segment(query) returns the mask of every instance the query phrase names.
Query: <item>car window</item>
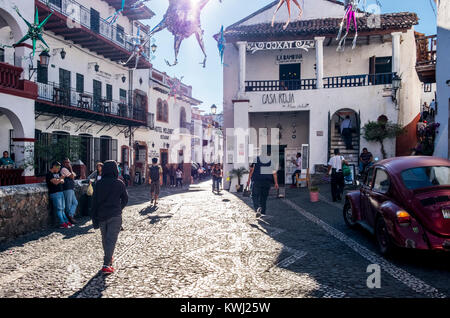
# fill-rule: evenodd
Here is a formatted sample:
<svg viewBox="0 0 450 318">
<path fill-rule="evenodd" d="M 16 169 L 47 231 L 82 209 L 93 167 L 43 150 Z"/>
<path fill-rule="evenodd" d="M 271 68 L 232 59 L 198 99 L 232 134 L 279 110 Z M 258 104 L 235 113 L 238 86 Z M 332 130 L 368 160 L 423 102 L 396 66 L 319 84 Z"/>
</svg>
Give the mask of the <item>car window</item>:
<svg viewBox="0 0 450 318">
<path fill-rule="evenodd" d="M 374 168 L 373 167 L 368 170 L 366 181 L 365 184 L 367 187 L 370 187 L 371 184 L 373 179 Z"/>
<path fill-rule="evenodd" d="M 377 169 L 376 172 L 374 184 L 373 189 L 374 191 L 382 193 L 387 193 L 389 189 L 390 185 L 390 182 L 388 174 L 383 170 L 381 169 Z"/>
<path fill-rule="evenodd" d="M 412 190 L 416 189 L 442 185 L 450 185 L 450 167 L 446 166 L 435 166 L 433 167 L 420 167 L 409 169 L 402 171 L 401 176 L 404 184 L 408 189 Z"/>
</svg>

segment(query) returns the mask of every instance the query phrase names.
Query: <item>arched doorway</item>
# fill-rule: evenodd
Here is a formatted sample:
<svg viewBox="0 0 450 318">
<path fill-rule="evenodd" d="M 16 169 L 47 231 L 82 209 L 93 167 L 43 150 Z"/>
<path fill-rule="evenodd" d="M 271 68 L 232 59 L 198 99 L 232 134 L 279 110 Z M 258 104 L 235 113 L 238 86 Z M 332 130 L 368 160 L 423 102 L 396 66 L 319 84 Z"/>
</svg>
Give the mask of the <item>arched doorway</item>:
<svg viewBox="0 0 450 318">
<path fill-rule="evenodd" d="M 358 165 L 360 145 L 360 114 L 353 110 L 345 108 L 337 111 L 331 116 L 329 112 L 329 137 L 328 158 L 334 155 L 334 149 L 339 149 L 342 156 L 348 161 L 350 165 L 354 164 L 356 168 Z M 341 132 L 341 125 L 347 117 L 350 121 L 351 126 L 352 138 L 351 140 L 353 149 L 347 149 L 343 138 Z"/>
</svg>

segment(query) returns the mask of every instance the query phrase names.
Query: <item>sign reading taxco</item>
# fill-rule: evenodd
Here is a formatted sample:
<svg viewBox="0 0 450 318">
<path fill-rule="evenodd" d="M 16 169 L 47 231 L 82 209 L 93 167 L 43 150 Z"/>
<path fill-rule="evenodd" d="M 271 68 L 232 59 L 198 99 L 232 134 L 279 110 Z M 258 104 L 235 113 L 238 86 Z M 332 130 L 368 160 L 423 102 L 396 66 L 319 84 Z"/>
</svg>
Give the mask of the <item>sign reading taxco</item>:
<svg viewBox="0 0 450 318">
<path fill-rule="evenodd" d="M 263 105 L 270 104 L 268 105 L 275 104 L 280 105 L 281 107 L 289 109 L 302 109 L 307 108 L 309 107 L 309 103 L 303 104 L 296 104 L 295 101 L 295 94 L 293 93 L 271 93 L 269 94 L 263 94 L 262 97 L 262 101 L 261 99 Z"/>
<path fill-rule="evenodd" d="M 251 51 L 253 53 L 260 50 L 269 50 L 292 49 L 302 49 L 306 51 L 310 49 L 315 47 L 315 43 L 314 40 L 301 40 L 297 41 L 282 41 L 260 42 L 247 42 L 247 51 Z"/>
</svg>

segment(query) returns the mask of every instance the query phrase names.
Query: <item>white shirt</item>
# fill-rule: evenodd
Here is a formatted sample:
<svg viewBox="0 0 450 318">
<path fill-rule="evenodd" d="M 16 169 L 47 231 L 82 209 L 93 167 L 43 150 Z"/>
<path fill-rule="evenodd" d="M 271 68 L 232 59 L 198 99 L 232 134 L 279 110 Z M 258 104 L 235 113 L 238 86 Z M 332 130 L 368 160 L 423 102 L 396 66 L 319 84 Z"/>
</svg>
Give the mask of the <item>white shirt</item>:
<svg viewBox="0 0 450 318">
<path fill-rule="evenodd" d="M 433 100 L 430 104 L 429 108 L 435 110 L 436 106 L 436 104 Z"/>
<path fill-rule="evenodd" d="M 349 119 L 343 119 L 345 120 L 341 123 L 340 128 L 342 134 L 343 129 L 347 128 L 351 128 L 351 120 Z"/>
<path fill-rule="evenodd" d="M 182 171 L 176 171 L 176 177 L 178 178 L 182 178 Z"/>
<path fill-rule="evenodd" d="M 338 171 L 338 170 L 342 170 L 342 161 L 345 160 L 343 156 L 334 156 L 329 160 L 328 165 L 330 166 Z"/>
<path fill-rule="evenodd" d="M 300 156 L 299 159 L 298 157 L 296 162 L 297 164 L 297 169 L 300 170 L 302 169 L 302 160 Z"/>
</svg>

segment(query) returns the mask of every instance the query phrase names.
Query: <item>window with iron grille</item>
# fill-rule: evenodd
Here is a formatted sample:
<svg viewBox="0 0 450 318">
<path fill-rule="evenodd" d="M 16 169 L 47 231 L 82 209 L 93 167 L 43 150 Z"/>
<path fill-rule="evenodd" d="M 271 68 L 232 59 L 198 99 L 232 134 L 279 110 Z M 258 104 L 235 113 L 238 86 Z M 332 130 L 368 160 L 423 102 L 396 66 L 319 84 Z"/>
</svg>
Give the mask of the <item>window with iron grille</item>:
<svg viewBox="0 0 450 318">
<path fill-rule="evenodd" d="M 108 101 L 112 101 L 113 88 L 112 85 L 108 84 L 106 84 L 106 98 Z"/>
</svg>

